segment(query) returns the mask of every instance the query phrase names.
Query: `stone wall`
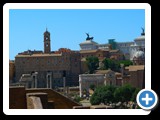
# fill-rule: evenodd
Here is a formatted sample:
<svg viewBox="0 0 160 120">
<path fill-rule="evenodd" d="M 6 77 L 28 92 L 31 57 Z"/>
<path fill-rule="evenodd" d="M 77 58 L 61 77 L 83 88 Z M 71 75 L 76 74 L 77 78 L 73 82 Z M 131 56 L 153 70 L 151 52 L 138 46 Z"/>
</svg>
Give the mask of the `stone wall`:
<svg viewBox="0 0 160 120">
<path fill-rule="evenodd" d="M 48 108 L 48 94 L 46 93 L 39 92 L 41 93 L 28 93 L 26 94 L 27 102 L 27 108 L 30 109 L 30 108 L 35 109 L 43 109 L 41 108 L 46 109 Z"/>
<path fill-rule="evenodd" d="M 16 74 L 15 72 L 16 77 L 16 81 L 18 82 L 22 74 L 30 74 L 34 72 L 38 72 L 37 78 L 38 80 L 37 88 L 46 88 L 47 85 L 46 80 L 47 72 L 51 72 L 52 73 L 51 77 L 53 89 L 56 86 L 63 86 L 63 72 L 65 69 L 66 73 L 66 85 L 71 86 L 77 86 L 79 82 L 78 81 L 78 76 L 80 73 L 80 63 L 81 65 L 80 59 L 80 55 L 78 52 L 74 52 L 72 53 L 54 54 L 40 54 L 22 55 L 17 55 L 15 58 L 15 62 Z"/>
<path fill-rule="evenodd" d="M 49 89 L 27 89 L 26 92 L 29 93 L 37 93 L 41 92 L 49 94 L 48 95 L 48 101 L 52 101 L 53 103 L 53 107 L 56 109 L 72 109 L 74 105 L 75 106 L 82 106 L 78 103 L 77 103 L 70 99 L 65 96 L 64 96 L 61 94 L 53 90 Z"/>
<path fill-rule="evenodd" d="M 135 71 L 130 71 L 130 84 L 134 87 L 142 88 L 143 81 L 144 77 L 143 79 L 144 75 L 144 70 L 139 70 Z"/>
<path fill-rule="evenodd" d="M 34 108 L 39 109 L 41 108 L 40 104 L 40 100 L 41 102 L 43 109 L 47 108 L 48 109 L 72 109 L 74 105 L 75 106 L 82 106 L 78 103 L 77 103 L 70 99 L 55 91 L 51 89 L 27 89 L 26 91 L 24 87 L 10 87 L 9 98 L 9 108 L 12 109 L 28 109 L 26 108 L 32 109 Z M 27 95 L 29 97 L 26 97 L 26 93 Z M 38 99 L 39 97 L 40 99 L 39 101 Z M 42 93 L 44 94 L 41 94 Z M 28 98 L 30 99 L 27 99 Z M 39 103 L 36 103 L 37 102 Z M 35 107 L 36 106 L 38 107 Z"/>
<path fill-rule="evenodd" d="M 33 97 L 27 97 L 27 109 L 43 109 L 43 108 L 40 97 L 36 97 L 32 96 Z"/>
</svg>

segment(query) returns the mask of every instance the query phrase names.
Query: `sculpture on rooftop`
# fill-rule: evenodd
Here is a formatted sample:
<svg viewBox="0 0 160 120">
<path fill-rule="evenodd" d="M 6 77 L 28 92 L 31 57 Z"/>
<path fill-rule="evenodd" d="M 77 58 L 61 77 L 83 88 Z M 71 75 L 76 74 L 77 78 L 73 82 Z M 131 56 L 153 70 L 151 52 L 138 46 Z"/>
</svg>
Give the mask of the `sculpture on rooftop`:
<svg viewBox="0 0 160 120">
<path fill-rule="evenodd" d="M 86 40 L 91 40 L 95 37 L 89 37 L 89 33 L 86 33 L 87 36 Z"/>
<path fill-rule="evenodd" d="M 142 31 L 141 35 L 145 35 L 144 28 L 140 28 L 142 29 Z"/>
</svg>

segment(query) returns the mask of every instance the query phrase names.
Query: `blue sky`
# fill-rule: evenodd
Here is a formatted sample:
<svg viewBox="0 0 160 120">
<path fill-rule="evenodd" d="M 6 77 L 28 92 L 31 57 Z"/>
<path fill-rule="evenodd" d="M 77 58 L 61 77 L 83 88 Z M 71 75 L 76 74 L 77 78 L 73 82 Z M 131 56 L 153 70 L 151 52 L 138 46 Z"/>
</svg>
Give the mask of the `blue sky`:
<svg viewBox="0 0 160 120">
<path fill-rule="evenodd" d="M 50 9 L 46 10 L 38 9 L 33 10 L 29 9 L 13 9 L 9 11 L 9 58 L 14 61 L 14 57 L 20 52 L 26 51 L 27 49 L 34 50 L 43 50 L 43 34 L 47 28 L 51 35 L 51 50 L 53 51 L 63 47 L 64 48 L 68 48 L 72 50 L 80 50 L 79 44 L 84 41 L 87 37 L 85 33 L 89 33 L 92 38 L 93 35 L 94 41 L 101 44 L 108 43 L 108 39 L 114 38 L 117 42 L 121 42 L 132 41 L 142 33 L 141 27 L 145 26 L 145 9 L 134 9 L 130 10 L 124 9 L 96 9 L 66 9 L 56 9 L 52 10 Z"/>
</svg>

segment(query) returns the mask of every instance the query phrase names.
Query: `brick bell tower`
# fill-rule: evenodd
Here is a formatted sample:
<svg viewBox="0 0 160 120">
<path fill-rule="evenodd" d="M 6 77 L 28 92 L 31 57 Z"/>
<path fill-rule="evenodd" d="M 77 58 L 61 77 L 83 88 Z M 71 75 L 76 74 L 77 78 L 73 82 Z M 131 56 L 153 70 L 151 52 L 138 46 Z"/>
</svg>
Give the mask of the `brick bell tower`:
<svg viewBox="0 0 160 120">
<path fill-rule="evenodd" d="M 46 30 L 44 33 L 44 53 L 50 53 L 51 52 L 50 39 L 50 32 L 47 31 L 47 27 Z"/>
</svg>

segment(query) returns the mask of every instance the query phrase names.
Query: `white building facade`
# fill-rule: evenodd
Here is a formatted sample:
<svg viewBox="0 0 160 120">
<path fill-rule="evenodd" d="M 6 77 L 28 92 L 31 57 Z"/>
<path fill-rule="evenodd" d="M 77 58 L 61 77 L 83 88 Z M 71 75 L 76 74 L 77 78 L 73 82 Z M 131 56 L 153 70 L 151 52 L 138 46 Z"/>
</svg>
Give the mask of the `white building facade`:
<svg viewBox="0 0 160 120">
<path fill-rule="evenodd" d="M 145 52 L 145 37 L 144 28 L 143 31 L 139 37 L 135 38 L 133 42 L 132 41 L 130 42 L 116 42 L 116 49 L 118 49 L 124 54 L 125 58 L 125 59 L 132 60 L 133 60 L 134 57 L 137 51 L 141 50 L 140 49 L 144 52 Z M 79 44 L 82 51 L 83 50 L 96 50 L 98 49 L 109 50 L 111 49 L 111 45 L 106 43 L 107 44 L 99 44 L 96 42 L 92 40 L 87 40 Z"/>
<path fill-rule="evenodd" d="M 142 32 L 141 36 L 138 37 L 134 40 L 134 44 L 130 46 L 130 52 L 129 50 L 130 54 L 130 60 L 134 60 L 133 59 L 136 55 L 138 50 L 139 51 L 143 51 L 145 54 L 145 34 L 143 33 Z"/>
</svg>

